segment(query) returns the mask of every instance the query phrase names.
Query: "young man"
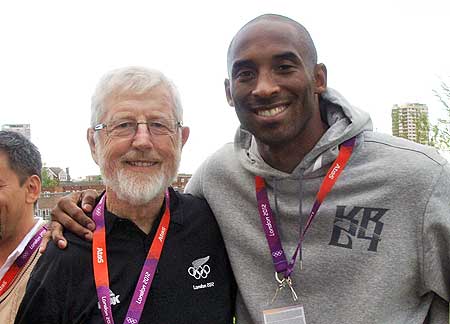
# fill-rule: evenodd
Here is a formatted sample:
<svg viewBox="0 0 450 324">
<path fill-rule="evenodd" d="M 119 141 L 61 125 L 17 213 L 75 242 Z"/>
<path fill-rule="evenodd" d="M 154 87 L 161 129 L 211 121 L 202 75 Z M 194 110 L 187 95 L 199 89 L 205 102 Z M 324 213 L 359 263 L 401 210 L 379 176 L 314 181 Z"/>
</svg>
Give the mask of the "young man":
<svg viewBox="0 0 450 324">
<path fill-rule="evenodd" d="M 111 71 L 100 82 L 92 99 L 91 128 L 86 132 L 93 158 L 100 168 L 107 189 L 92 213 L 98 225 L 93 242 L 89 243 L 73 235 L 67 235 L 70 243 L 65 252 L 51 245 L 35 268 L 15 323 L 73 324 L 78 323 L 192 323 L 203 324 L 218 323 L 229 324 L 232 320 L 235 293 L 233 289 L 234 281 L 220 232 L 210 209 L 204 200 L 175 192 L 169 187 L 177 173 L 182 149 L 188 138 L 189 129 L 182 126 L 182 108 L 175 87 L 159 72 L 137 67 L 131 67 Z"/>
<path fill-rule="evenodd" d="M 39 258 L 37 251 L 45 229 L 43 220 L 34 217 L 34 206 L 40 194 L 41 186 L 41 157 L 37 148 L 23 136 L 17 133 L 9 131 L 0 131 L 0 323 L 5 324 L 13 323 L 19 306 L 24 294 L 31 271 Z"/>
<path fill-rule="evenodd" d="M 247 23 L 234 37 L 228 51 L 228 78 L 224 83 L 229 104 L 234 107 L 241 124 L 233 144 L 226 145 L 203 163 L 189 183 L 187 191 L 208 201 L 221 228 L 238 285 L 237 323 L 268 323 L 275 317 L 310 323 L 447 323 L 450 285 L 450 171 L 448 163 L 433 149 L 384 134 L 373 133 L 369 115 L 352 106 L 336 91 L 327 87 L 327 72 L 325 66 L 317 63 L 317 56 L 313 41 L 304 27 L 291 19 L 275 15 L 263 15 Z M 90 222 L 83 218 L 80 223 Z"/>
</svg>

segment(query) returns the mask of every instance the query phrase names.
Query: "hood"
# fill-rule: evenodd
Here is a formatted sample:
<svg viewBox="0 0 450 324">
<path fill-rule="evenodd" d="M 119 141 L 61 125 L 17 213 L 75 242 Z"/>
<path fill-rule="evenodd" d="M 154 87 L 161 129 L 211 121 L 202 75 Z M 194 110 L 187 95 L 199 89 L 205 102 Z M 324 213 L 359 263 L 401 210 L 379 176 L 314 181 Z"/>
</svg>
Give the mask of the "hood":
<svg viewBox="0 0 450 324">
<path fill-rule="evenodd" d="M 240 127 L 235 135 L 234 148 L 238 156 L 243 167 L 253 174 L 261 176 L 265 178 L 276 178 L 280 179 L 291 178 L 297 178 L 300 174 L 304 177 L 312 176 L 318 172 L 322 174 L 319 170 L 333 162 L 336 158 L 339 150 L 339 145 L 345 141 L 367 130 L 372 130 L 372 123 L 369 114 L 349 104 L 347 100 L 336 90 L 329 88 L 320 96 L 320 108 L 322 117 L 327 123 L 329 127 L 325 133 L 312 149 L 297 166 L 292 173 L 286 173 L 273 168 L 265 163 L 258 151 L 256 142 L 252 134 Z"/>
</svg>

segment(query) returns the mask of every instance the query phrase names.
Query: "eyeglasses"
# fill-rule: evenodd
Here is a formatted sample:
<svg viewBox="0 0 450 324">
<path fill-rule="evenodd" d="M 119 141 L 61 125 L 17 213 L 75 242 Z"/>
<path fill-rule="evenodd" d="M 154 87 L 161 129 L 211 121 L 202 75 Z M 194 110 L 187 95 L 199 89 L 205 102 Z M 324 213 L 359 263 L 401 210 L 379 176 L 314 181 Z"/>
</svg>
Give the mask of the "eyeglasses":
<svg viewBox="0 0 450 324">
<path fill-rule="evenodd" d="M 147 124 L 147 129 L 151 135 L 156 136 L 163 136 L 172 135 L 176 133 L 177 129 L 182 127 L 182 121 L 171 120 L 158 119 L 154 120 L 149 120 L 146 122 L 140 122 L 133 120 L 120 120 L 114 121 L 108 124 L 101 123 L 94 126 L 94 131 L 99 131 L 105 129 L 109 137 L 120 137 L 124 138 L 129 137 L 134 137 L 137 132 L 138 125 L 143 124 Z"/>
</svg>

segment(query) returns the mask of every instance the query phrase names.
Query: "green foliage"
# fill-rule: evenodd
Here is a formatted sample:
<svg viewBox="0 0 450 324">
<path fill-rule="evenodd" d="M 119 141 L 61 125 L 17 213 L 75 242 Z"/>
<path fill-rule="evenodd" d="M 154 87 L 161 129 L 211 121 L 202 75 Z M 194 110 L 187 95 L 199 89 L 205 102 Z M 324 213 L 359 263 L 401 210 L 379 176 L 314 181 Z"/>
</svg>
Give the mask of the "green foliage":
<svg viewBox="0 0 450 324">
<path fill-rule="evenodd" d="M 430 145 L 431 142 L 429 137 L 430 129 L 430 125 L 429 121 L 428 116 L 427 114 L 418 112 L 416 116 L 415 122 L 416 130 L 416 137 L 415 142 L 423 144 Z"/>
<path fill-rule="evenodd" d="M 439 149 L 444 150 L 450 150 L 450 87 L 442 80 L 440 90 L 433 90 L 434 95 L 435 95 L 443 106 L 445 113 L 446 118 L 439 118 L 436 124 L 431 125 L 431 145 Z"/>
<path fill-rule="evenodd" d="M 393 109 L 391 113 L 392 121 L 392 131 L 393 135 L 398 137 L 407 138 L 407 134 L 405 132 L 401 132 L 400 129 L 400 124 L 402 127 L 402 129 L 406 129 L 407 122 L 406 117 L 405 115 L 401 113 L 401 110 L 397 108 L 398 109 Z"/>
<path fill-rule="evenodd" d="M 42 187 L 53 187 L 59 185 L 59 181 L 50 177 L 50 176 L 46 167 L 43 167 L 41 171 L 42 183 Z"/>
</svg>

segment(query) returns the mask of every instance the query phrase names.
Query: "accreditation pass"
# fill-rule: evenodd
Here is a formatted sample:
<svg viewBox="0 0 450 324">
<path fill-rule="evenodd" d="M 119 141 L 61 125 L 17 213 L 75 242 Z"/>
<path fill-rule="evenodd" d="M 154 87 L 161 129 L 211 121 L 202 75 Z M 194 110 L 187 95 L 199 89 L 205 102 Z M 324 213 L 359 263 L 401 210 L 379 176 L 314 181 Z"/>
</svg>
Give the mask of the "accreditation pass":
<svg viewBox="0 0 450 324">
<path fill-rule="evenodd" d="M 302 305 L 297 305 L 293 306 L 279 308 L 264 310 L 263 312 L 264 320 L 264 324 L 306 324 L 306 318 L 305 320 L 304 310 Z"/>
</svg>

